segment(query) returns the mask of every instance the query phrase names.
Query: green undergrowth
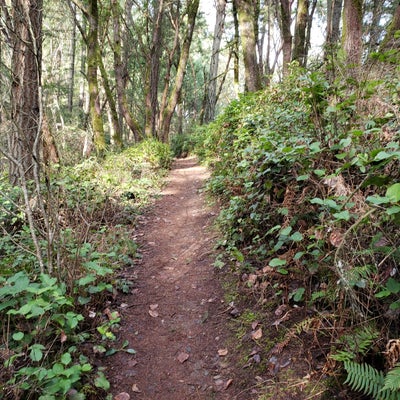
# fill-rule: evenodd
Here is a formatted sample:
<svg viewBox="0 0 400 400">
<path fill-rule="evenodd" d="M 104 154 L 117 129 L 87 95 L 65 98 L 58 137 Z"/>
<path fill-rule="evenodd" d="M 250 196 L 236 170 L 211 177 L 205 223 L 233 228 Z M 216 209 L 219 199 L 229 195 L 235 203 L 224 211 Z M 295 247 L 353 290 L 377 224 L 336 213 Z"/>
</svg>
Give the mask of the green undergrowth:
<svg viewBox="0 0 400 400">
<path fill-rule="evenodd" d="M 171 157 L 169 146 L 153 141 L 145 141 L 117 154 L 109 154 L 102 160 L 90 159 L 72 167 L 60 167 L 44 182 L 40 193 L 32 193 L 29 205 L 34 219 L 37 247 L 33 242 L 33 236 L 25 216 L 25 210 L 21 205 L 21 189 L 9 187 L 5 178 L 0 183 L 0 224 L 2 231 L 0 248 L 0 399 L 38 399 L 42 400 L 63 399 L 109 399 L 107 374 L 98 360 L 120 351 L 135 354 L 127 341 L 116 349 L 115 340 L 119 327 L 120 315 L 113 307 L 113 300 L 117 291 L 130 293 L 134 272 L 127 277 L 123 272 L 124 267 L 134 266 L 140 256 L 136 244 L 132 238 L 136 217 L 161 187 L 162 179 L 170 165 Z M 41 266 L 37 256 L 38 250 L 44 262 Z"/>
<path fill-rule="evenodd" d="M 329 81 L 322 71 L 307 72 L 295 67 L 286 81 L 258 93 L 245 95 L 230 104 L 214 123 L 198 130 L 198 154 L 213 170 L 207 189 L 220 200 L 222 210 L 218 220 L 223 236 L 220 245 L 227 251 L 214 263 L 221 268 L 234 265 L 234 271 L 243 283 L 240 288 L 259 304 L 270 304 L 271 311 L 275 311 L 276 328 L 286 331 L 284 340 L 277 344 L 282 352 L 292 341 L 299 338 L 311 348 L 320 348 L 309 357 L 310 373 L 335 377 L 337 384 L 344 381 L 339 375 L 345 372 L 345 362 L 368 363 L 384 375 L 382 386 L 397 394 L 400 387 L 399 381 L 393 384 L 393 372 L 397 370 L 399 344 L 388 351 L 390 340 L 399 338 L 400 280 L 398 268 L 400 260 L 400 168 L 399 71 L 386 70 L 386 74 L 361 78 L 356 86 L 353 81 Z M 362 346 L 357 341 L 351 344 L 343 338 L 358 335 L 370 337 Z M 279 306 L 286 306 L 285 313 L 280 314 Z M 302 318 L 293 318 L 301 310 Z M 366 394 L 368 386 L 360 384 Z M 279 321 L 287 312 L 289 318 Z"/>
</svg>

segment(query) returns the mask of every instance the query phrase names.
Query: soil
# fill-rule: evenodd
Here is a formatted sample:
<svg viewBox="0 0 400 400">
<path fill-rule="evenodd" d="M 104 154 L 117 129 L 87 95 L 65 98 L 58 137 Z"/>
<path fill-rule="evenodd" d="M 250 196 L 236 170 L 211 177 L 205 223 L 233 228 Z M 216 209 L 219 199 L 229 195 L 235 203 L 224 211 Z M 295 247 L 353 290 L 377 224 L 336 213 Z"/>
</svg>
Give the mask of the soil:
<svg viewBox="0 0 400 400">
<path fill-rule="evenodd" d="M 162 195 L 148 212 L 141 217 L 135 233 L 143 257 L 139 265 L 135 266 L 136 286 L 132 293 L 118 298 L 121 317 L 121 326 L 118 336 L 119 342 L 129 341 L 129 347 L 135 349 L 136 355 L 121 351 L 106 360 L 107 375 L 115 399 L 181 400 L 190 399 L 254 399 L 243 383 L 247 380 L 232 362 L 231 349 L 227 347 L 229 332 L 230 307 L 225 301 L 218 273 L 213 266 L 213 251 L 217 238 L 212 226 L 217 211 L 208 205 L 201 190 L 208 175 L 206 169 L 198 165 L 194 157 L 175 161 Z"/>
</svg>

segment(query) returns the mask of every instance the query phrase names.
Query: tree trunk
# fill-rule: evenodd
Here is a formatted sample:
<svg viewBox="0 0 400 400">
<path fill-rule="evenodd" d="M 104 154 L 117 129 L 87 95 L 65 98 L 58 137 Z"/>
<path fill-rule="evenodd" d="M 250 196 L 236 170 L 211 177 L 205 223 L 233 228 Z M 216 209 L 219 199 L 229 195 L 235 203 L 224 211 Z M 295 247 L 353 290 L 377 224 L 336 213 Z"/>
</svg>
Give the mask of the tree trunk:
<svg viewBox="0 0 400 400">
<path fill-rule="evenodd" d="M 174 86 L 168 100 L 167 106 L 161 116 L 162 117 L 161 126 L 161 137 L 163 142 L 167 142 L 169 137 L 171 123 L 174 112 L 179 99 L 182 87 L 189 55 L 190 48 L 192 40 L 194 28 L 200 0 L 192 0 L 187 5 L 187 28 L 182 46 Z"/>
<path fill-rule="evenodd" d="M 70 64 L 68 82 L 68 110 L 71 114 L 73 110 L 74 85 L 75 75 L 75 69 L 76 47 L 76 16 L 74 15 L 72 19 L 72 22 L 71 43 Z M 74 11 L 76 14 L 76 7 L 77 6 L 73 5 Z"/>
<path fill-rule="evenodd" d="M 88 5 L 88 12 L 87 16 L 88 20 L 87 49 L 87 77 L 89 89 L 89 112 L 92 125 L 95 149 L 99 155 L 103 154 L 106 149 L 106 143 L 100 104 L 100 98 L 98 80 L 98 69 L 99 65 L 98 52 L 98 33 L 99 17 L 97 0 L 89 0 Z"/>
<path fill-rule="evenodd" d="M 235 0 L 238 17 L 240 35 L 243 55 L 245 74 L 245 91 L 252 92 L 262 89 L 260 69 L 258 64 L 256 51 L 257 47 L 258 18 L 257 9 L 257 0 Z"/>
<path fill-rule="evenodd" d="M 340 36 L 340 22 L 342 11 L 342 6 L 343 0 L 328 0 L 327 15 L 327 24 L 326 47 L 330 48 L 338 43 Z"/>
<path fill-rule="evenodd" d="M 216 0 L 216 20 L 214 30 L 213 44 L 212 49 L 208 82 L 204 119 L 206 123 L 211 121 L 214 119 L 217 99 L 216 98 L 217 82 L 219 63 L 219 55 L 224 27 L 225 18 L 226 0 Z"/>
<path fill-rule="evenodd" d="M 122 55 L 120 25 L 120 16 L 118 8 L 118 0 L 112 0 L 113 25 L 114 35 L 113 54 L 114 52 L 114 64 L 118 105 L 125 121 L 133 135 L 135 142 L 139 142 L 141 135 L 141 130 L 138 122 L 134 119 L 129 110 L 125 89 L 126 85 L 126 66 L 122 59 Z"/>
<path fill-rule="evenodd" d="M 152 42 L 150 52 L 150 61 L 149 65 L 150 69 L 149 74 L 149 81 L 148 90 L 146 96 L 146 136 L 151 137 L 156 137 L 156 126 L 159 107 L 158 100 L 158 88 L 160 76 L 160 61 L 162 46 L 162 30 L 164 14 L 164 0 L 158 0 L 158 8 L 153 28 Z"/>
<path fill-rule="evenodd" d="M 363 0 L 344 0 L 343 15 L 343 23 L 342 42 L 347 66 L 348 64 L 350 75 L 355 75 L 361 62 L 362 52 L 362 15 Z"/>
<path fill-rule="evenodd" d="M 9 137 L 9 151 L 15 162 L 10 162 L 9 177 L 11 184 L 16 185 L 20 183 L 22 170 L 25 180 L 34 179 L 35 169 L 39 169 L 40 156 L 39 147 L 41 140 L 42 109 L 41 104 L 41 67 L 42 13 L 43 7 L 42 0 L 12 0 L 13 23 L 12 42 L 13 46 L 12 59 L 12 66 L 11 119 L 15 127 Z"/>
<path fill-rule="evenodd" d="M 239 44 L 240 40 L 239 27 L 238 15 L 235 1 L 232 1 L 232 11 L 234 23 L 234 38 L 233 47 L 234 65 L 233 72 L 234 78 L 233 76 L 234 85 L 236 96 L 240 95 L 239 94 L 239 64 L 240 66 L 239 59 Z"/>
<path fill-rule="evenodd" d="M 308 22 L 309 0 L 298 0 L 296 19 L 294 38 L 294 45 L 293 49 L 292 60 L 298 62 L 300 66 L 305 66 L 306 62 L 306 33 Z"/>
<path fill-rule="evenodd" d="M 380 46 L 380 51 L 383 51 L 395 48 L 399 49 L 400 45 L 400 38 L 395 36 L 396 31 L 400 31 L 400 3 L 396 8 L 391 22 L 388 28 L 385 36 Z"/>
<path fill-rule="evenodd" d="M 289 71 L 288 67 L 291 60 L 292 44 L 292 35 L 290 30 L 291 22 L 291 4 L 289 0 L 280 0 L 280 9 L 281 13 L 280 24 L 282 40 L 283 66 L 282 64 L 283 72 L 283 76 L 287 76 Z"/>
</svg>

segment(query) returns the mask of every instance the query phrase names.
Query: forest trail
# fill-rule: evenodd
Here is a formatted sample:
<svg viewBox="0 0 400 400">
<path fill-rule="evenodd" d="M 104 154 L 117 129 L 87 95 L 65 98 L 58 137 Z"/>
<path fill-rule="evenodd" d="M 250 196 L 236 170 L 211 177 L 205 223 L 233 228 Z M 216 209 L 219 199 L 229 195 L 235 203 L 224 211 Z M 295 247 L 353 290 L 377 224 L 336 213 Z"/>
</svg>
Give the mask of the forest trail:
<svg viewBox="0 0 400 400">
<path fill-rule="evenodd" d="M 118 339 L 121 343 L 126 340 L 138 352 L 134 356 L 125 352 L 119 352 L 107 359 L 107 375 L 111 382 L 114 399 L 128 399 L 127 395 L 121 396 L 122 391 L 132 398 L 144 400 L 235 399 L 243 398 L 238 393 L 243 392 L 234 376 L 235 372 L 225 357 L 226 349 L 228 306 L 223 300 L 223 291 L 213 265 L 212 252 L 216 238 L 211 226 L 216 213 L 207 205 L 201 190 L 208 175 L 206 169 L 198 165 L 194 157 L 175 161 L 166 187 L 152 209 L 142 217 L 136 231 L 136 235 L 143 258 L 140 264 L 135 267 L 136 287 L 129 296 L 124 296 L 119 301 L 125 303 L 121 308 L 122 324 Z"/>
</svg>

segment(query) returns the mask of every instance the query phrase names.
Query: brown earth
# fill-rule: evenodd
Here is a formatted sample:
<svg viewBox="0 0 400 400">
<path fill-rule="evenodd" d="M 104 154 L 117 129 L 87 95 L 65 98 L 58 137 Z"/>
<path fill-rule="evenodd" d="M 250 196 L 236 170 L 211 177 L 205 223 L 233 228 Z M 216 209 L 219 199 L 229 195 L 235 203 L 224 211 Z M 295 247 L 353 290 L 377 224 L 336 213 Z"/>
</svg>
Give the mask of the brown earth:
<svg viewBox="0 0 400 400">
<path fill-rule="evenodd" d="M 230 307 L 224 301 L 219 277 L 213 266 L 213 250 L 216 240 L 216 235 L 212 228 L 212 223 L 217 211 L 207 205 L 201 190 L 208 176 L 205 168 L 197 165 L 195 158 L 187 158 L 175 162 L 166 187 L 152 209 L 142 217 L 135 233 L 143 258 L 141 263 L 135 267 L 136 286 L 132 294 L 118 298 L 122 320 L 118 339 L 121 343 L 128 339 L 130 347 L 136 350 L 135 356 L 122 351 L 106 359 L 107 375 L 111 383 L 114 399 L 180 400 L 193 399 L 252 399 L 251 388 L 246 389 L 246 378 L 239 376 L 243 373 L 231 365 L 232 350 L 227 348 L 229 313 Z"/>
</svg>

